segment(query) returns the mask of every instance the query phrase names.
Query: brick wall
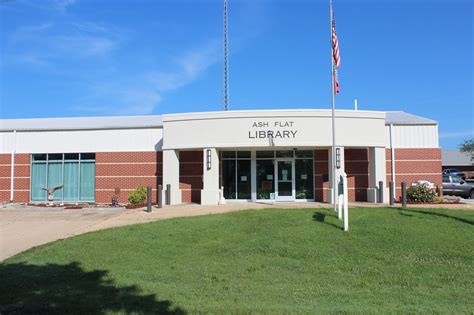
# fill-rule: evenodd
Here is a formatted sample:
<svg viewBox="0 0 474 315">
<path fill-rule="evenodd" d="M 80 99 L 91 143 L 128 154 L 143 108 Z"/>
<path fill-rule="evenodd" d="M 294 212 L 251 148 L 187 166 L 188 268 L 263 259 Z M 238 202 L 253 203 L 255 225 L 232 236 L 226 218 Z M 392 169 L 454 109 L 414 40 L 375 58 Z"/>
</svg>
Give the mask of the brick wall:
<svg viewBox="0 0 474 315">
<path fill-rule="evenodd" d="M 139 186 L 151 186 L 153 193 L 153 203 L 157 203 L 157 186 L 162 184 L 162 152 L 100 152 L 96 154 L 96 203 L 110 203 L 116 188 L 120 188 L 119 203 L 126 203 L 129 193 Z"/>
<path fill-rule="evenodd" d="M 197 151 L 180 151 L 179 155 L 180 171 L 180 187 L 182 195 L 182 203 L 200 203 L 201 197 L 201 191 L 203 188 L 203 150 Z"/>
<path fill-rule="evenodd" d="M 367 201 L 367 190 L 369 186 L 369 158 L 368 149 L 365 148 L 361 149 L 344 149 L 344 163 L 345 171 L 348 177 L 348 200 L 352 202 L 355 201 Z"/>
<path fill-rule="evenodd" d="M 330 187 L 329 178 L 329 163 L 328 159 L 329 153 L 328 149 L 323 149 L 319 150 L 314 150 L 314 181 L 315 197 L 315 201 L 322 202 L 326 201 L 327 191 Z"/>
<path fill-rule="evenodd" d="M 437 148 L 428 149 L 416 148 L 400 148 L 395 150 L 396 195 L 398 199 L 401 194 L 401 182 L 405 181 L 408 187 L 413 183 L 419 180 L 427 180 L 442 188 L 442 172 L 441 149 Z M 386 164 L 387 186 L 391 180 L 391 150 L 386 148 Z"/>
<path fill-rule="evenodd" d="M 15 154 L 15 167 L 14 198 L 14 202 L 27 203 L 30 199 L 30 154 Z M 11 154 L 0 154 L 0 202 L 10 202 L 11 160 Z"/>
</svg>

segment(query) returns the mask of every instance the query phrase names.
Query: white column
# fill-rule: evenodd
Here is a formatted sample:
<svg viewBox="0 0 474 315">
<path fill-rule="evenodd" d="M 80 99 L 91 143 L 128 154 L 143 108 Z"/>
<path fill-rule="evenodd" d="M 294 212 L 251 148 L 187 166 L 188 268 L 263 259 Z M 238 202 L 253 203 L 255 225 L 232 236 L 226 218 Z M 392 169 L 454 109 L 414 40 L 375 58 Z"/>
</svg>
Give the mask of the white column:
<svg viewBox="0 0 474 315">
<path fill-rule="evenodd" d="M 340 160 L 340 168 L 336 170 L 336 185 L 333 185 L 333 178 L 332 174 L 334 169 L 333 170 L 332 159 L 332 150 L 330 147 L 328 156 L 329 168 L 329 176 L 330 188 L 328 191 L 326 202 L 331 203 L 333 203 L 333 198 L 338 195 L 338 185 L 340 178 L 340 176 L 344 174 L 345 173 L 344 160 L 344 147 L 336 147 L 336 152 L 340 151 L 339 152 Z M 333 193 L 333 187 L 335 187 L 335 195 Z M 336 198 L 337 201 L 337 197 Z"/>
<path fill-rule="evenodd" d="M 252 202 L 256 202 L 257 198 L 257 179 L 256 160 L 256 151 L 251 151 L 251 198 Z"/>
<path fill-rule="evenodd" d="M 201 205 L 218 205 L 219 201 L 219 158 L 217 150 L 214 148 L 207 148 L 203 150 L 204 163 L 203 164 L 203 188 L 201 191 Z"/>
<path fill-rule="evenodd" d="M 164 204 L 167 202 L 166 197 L 167 184 L 171 185 L 171 191 L 170 189 L 171 196 L 170 205 L 174 205 L 182 203 L 181 195 L 181 191 L 179 187 L 180 182 L 179 179 L 180 174 L 179 169 L 179 151 L 173 150 L 163 150 L 163 198 Z"/>
<path fill-rule="evenodd" d="M 370 173 L 369 180 L 369 186 L 367 194 L 367 198 L 368 202 L 376 203 L 378 200 L 378 189 L 379 181 L 383 181 L 383 198 L 382 202 L 387 203 L 389 198 L 388 193 L 388 189 L 386 183 L 386 152 L 385 148 L 375 148 L 371 147 L 369 150 L 369 169 Z"/>
</svg>

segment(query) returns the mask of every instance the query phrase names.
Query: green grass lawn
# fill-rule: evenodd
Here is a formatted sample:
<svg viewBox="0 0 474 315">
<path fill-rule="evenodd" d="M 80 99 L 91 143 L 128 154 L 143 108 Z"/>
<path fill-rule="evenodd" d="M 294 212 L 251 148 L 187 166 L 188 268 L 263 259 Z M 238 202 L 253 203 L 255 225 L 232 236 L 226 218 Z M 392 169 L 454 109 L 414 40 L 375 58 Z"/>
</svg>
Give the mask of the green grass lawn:
<svg viewBox="0 0 474 315">
<path fill-rule="evenodd" d="M 92 314 L 115 313 L 299 313 L 350 312 L 364 313 L 411 312 L 472 313 L 474 309 L 474 212 L 448 210 L 371 208 L 350 210 L 351 221 L 349 233 L 341 231 L 342 224 L 330 209 L 253 210 L 226 214 L 168 220 L 95 232 L 45 245 L 15 256 L 0 264 L 0 313 L 77 313 Z"/>
</svg>

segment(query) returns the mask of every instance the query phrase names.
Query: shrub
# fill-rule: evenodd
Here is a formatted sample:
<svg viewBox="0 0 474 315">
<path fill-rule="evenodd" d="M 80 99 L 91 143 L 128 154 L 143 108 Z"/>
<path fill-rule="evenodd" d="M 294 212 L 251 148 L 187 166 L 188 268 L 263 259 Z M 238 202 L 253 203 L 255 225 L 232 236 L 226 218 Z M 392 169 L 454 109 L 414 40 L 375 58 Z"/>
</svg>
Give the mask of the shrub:
<svg viewBox="0 0 474 315">
<path fill-rule="evenodd" d="M 407 197 L 408 201 L 412 202 L 421 203 L 427 203 L 434 202 L 435 200 L 436 192 L 432 189 L 422 184 L 417 184 L 412 186 L 407 189 Z"/>
<path fill-rule="evenodd" d="M 147 194 L 146 188 L 142 186 L 141 186 L 137 188 L 129 194 L 128 201 L 131 205 L 140 205 L 145 203 Z"/>
</svg>

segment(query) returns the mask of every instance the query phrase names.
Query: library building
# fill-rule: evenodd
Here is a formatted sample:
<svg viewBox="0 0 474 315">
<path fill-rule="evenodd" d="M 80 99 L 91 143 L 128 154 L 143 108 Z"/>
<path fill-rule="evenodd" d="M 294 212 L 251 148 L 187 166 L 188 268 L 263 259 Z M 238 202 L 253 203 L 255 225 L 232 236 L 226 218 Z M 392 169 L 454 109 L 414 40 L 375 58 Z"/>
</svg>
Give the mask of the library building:
<svg viewBox="0 0 474 315">
<path fill-rule="evenodd" d="M 47 189 L 61 187 L 54 192 L 54 202 L 63 204 L 75 203 L 109 204 L 115 195 L 120 203 L 127 202 L 128 194 L 139 186 L 152 186 L 154 203 L 158 198 L 158 187 L 162 185 L 167 204 L 195 203 L 215 206 L 221 202 L 331 202 L 333 194 L 333 169 L 337 177 L 347 173 L 349 201 L 387 202 L 389 182 L 394 182 L 395 198 L 399 198 L 401 182 L 414 183 L 424 179 L 442 188 L 442 167 L 437 121 L 398 111 L 391 112 L 352 110 L 337 110 L 335 120 L 336 167 L 332 166 L 332 122 L 331 110 L 305 110 L 260 110 L 205 112 L 161 115 L 24 119 L 0 119 L 0 203 L 47 203 Z"/>
</svg>

